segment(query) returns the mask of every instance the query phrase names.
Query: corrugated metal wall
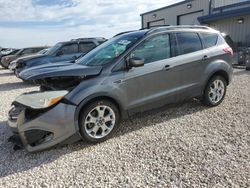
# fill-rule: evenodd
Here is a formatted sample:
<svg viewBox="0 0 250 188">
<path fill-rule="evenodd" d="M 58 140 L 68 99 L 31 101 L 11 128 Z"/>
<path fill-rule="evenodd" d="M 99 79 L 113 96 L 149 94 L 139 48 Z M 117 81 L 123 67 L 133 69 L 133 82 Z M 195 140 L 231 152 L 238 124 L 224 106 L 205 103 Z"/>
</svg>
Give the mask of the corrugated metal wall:
<svg viewBox="0 0 250 188">
<path fill-rule="evenodd" d="M 167 25 L 178 25 L 178 18 L 186 14 L 188 17 L 188 14 L 193 13 L 200 11 L 203 11 L 202 14 L 207 16 L 209 13 L 209 0 L 194 0 L 190 2 L 190 1 L 167 8 L 165 8 L 147 13 L 142 15 L 142 27 L 144 28 L 151 24 L 150 23 L 151 21 L 153 26 L 156 22 L 154 21 L 159 21 L 159 20 Z M 230 35 L 235 42 L 240 42 L 246 45 L 250 45 L 250 16 L 245 16 L 241 17 L 235 17 L 233 18 L 220 20 L 212 23 L 211 25 L 221 31 L 226 33 Z M 248 0 L 212 0 L 212 7 L 218 7 L 237 3 L 241 2 L 250 1 Z M 238 24 L 238 18 L 244 18 L 244 24 Z M 192 8 L 188 9 L 187 4 L 192 4 Z"/>
<path fill-rule="evenodd" d="M 207 0 L 193 0 L 193 1 L 181 4 L 177 6 L 172 6 L 174 7 L 167 8 L 160 10 L 158 10 L 142 15 L 142 26 L 143 28 L 147 27 L 148 23 L 149 23 L 153 21 L 164 19 L 166 25 L 177 25 L 177 21 L 178 16 L 194 12 L 197 12 L 203 10 L 203 15 L 207 15 L 209 11 L 209 1 Z M 189 10 L 187 6 L 187 5 L 192 3 L 192 6 Z"/>
<path fill-rule="evenodd" d="M 234 41 L 236 42 L 240 42 L 244 45 L 246 46 L 250 46 L 250 15 L 248 16 L 236 17 L 228 19 L 220 20 L 212 23 L 211 25 L 222 32 L 229 34 Z M 238 19 L 242 19 L 242 18 L 244 19 L 244 23 L 243 24 L 239 24 L 238 21 Z"/>
<path fill-rule="evenodd" d="M 212 7 L 215 8 L 219 7 L 233 4 L 238 3 L 245 2 L 246 1 L 250 1 L 248 0 L 213 0 Z"/>
</svg>

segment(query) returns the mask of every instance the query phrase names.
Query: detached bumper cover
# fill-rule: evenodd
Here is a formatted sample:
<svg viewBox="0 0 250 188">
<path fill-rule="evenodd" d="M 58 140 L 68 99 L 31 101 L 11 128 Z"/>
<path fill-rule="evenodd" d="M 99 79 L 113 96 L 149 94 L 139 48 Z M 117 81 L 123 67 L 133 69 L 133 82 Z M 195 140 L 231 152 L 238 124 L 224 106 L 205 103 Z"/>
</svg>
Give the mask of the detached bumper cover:
<svg viewBox="0 0 250 188">
<path fill-rule="evenodd" d="M 27 108 L 22 106 L 20 107 L 16 106 L 10 110 L 8 124 L 14 134 L 19 136 L 23 146 L 27 151 L 31 152 L 35 152 L 44 150 L 52 147 L 58 145 L 72 143 L 81 139 L 78 128 L 74 123 L 75 121 L 74 119 L 76 107 L 72 105 L 60 103 L 50 109 L 44 110 L 36 110 Z"/>
</svg>

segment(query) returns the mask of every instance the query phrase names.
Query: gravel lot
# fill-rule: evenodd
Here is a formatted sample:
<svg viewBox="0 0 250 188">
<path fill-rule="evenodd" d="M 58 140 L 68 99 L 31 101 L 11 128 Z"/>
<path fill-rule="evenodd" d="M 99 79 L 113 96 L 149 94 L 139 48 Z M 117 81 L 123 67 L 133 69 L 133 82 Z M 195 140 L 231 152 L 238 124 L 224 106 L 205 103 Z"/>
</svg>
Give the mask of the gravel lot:
<svg viewBox="0 0 250 188">
<path fill-rule="evenodd" d="M 23 83 L 12 75 L 8 70 L 0 69 L 0 103 L 1 107 L 0 112 L 0 187 L 109 187 L 250 187 L 250 73 L 242 69 L 235 70 L 234 82 L 229 88 L 226 100 L 217 108 L 208 108 L 200 105 L 198 101 L 193 100 L 186 103 L 166 107 L 140 115 L 135 116 L 130 120 L 123 122 L 118 134 L 111 139 L 101 144 L 91 145 L 81 142 L 35 154 L 30 154 L 23 150 L 17 151 L 12 150 L 13 145 L 6 141 L 11 134 L 6 125 L 6 115 L 12 101 L 20 94 L 38 88 Z"/>
</svg>

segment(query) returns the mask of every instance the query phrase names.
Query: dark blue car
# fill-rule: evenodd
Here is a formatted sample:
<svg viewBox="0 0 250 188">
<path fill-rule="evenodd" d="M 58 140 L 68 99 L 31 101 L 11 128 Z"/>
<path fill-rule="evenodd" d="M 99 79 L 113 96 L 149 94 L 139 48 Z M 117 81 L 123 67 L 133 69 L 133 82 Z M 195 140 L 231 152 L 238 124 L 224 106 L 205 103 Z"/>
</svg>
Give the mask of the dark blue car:
<svg viewBox="0 0 250 188">
<path fill-rule="evenodd" d="M 74 39 L 70 41 L 64 42 L 60 42 L 55 45 L 49 49 L 43 54 L 38 54 L 32 55 L 17 59 L 10 64 L 9 68 L 15 72 L 18 77 L 19 73 L 25 69 L 33 67 L 50 63 L 59 62 L 70 62 L 75 60 L 81 56 L 87 53 L 102 43 L 106 41 L 106 39 L 102 38 L 82 38 L 80 39 Z"/>
</svg>

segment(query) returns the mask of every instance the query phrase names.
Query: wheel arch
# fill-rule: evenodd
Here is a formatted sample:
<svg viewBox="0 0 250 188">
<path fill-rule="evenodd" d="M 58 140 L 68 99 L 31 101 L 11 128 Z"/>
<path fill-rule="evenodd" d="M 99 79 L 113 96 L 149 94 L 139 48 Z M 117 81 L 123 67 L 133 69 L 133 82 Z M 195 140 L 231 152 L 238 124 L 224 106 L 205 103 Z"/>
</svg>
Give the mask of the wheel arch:
<svg viewBox="0 0 250 188">
<path fill-rule="evenodd" d="M 212 78 L 216 76 L 222 76 L 226 81 L 226 82 L 228 86 L 230 82 L 230 78 L 229 75 L 225 70 L 221 69 L 216 71 L 215 71 L 210 74 L 206 80 L 206 81 L 202 90 L 202 95 L 203 95 L 206 88 Z"/>
<path fill-rule="evenodd" d="M 126 111 L 124 109 L 122 105 L 118 100 L 113 97 L 105 95 L 93 95 L 95 96 L 91 96 L 86 99 L 83 100 L 77 107 L 75 115 L 75 125 L 78 131 L 79 131 L 79 121 L 81 112 L 84 110 L 84 107 L 93 102 L 99 100 L 107 100 L 111 102 L 117 107 L 121 117 L 121 119 L 129 117 Z"/>
<path fill-rule="evenodd" d="M 228 86 L 230 81 L 229 80 L 229 74 L 224 70 L 219 70 L 217 71 L 216 71 L 210 75 L 209 80 L 208 78 L 207 83 L 215 76 L 222 76 L 226 81 L 226 82 Z"/>
</svg>

